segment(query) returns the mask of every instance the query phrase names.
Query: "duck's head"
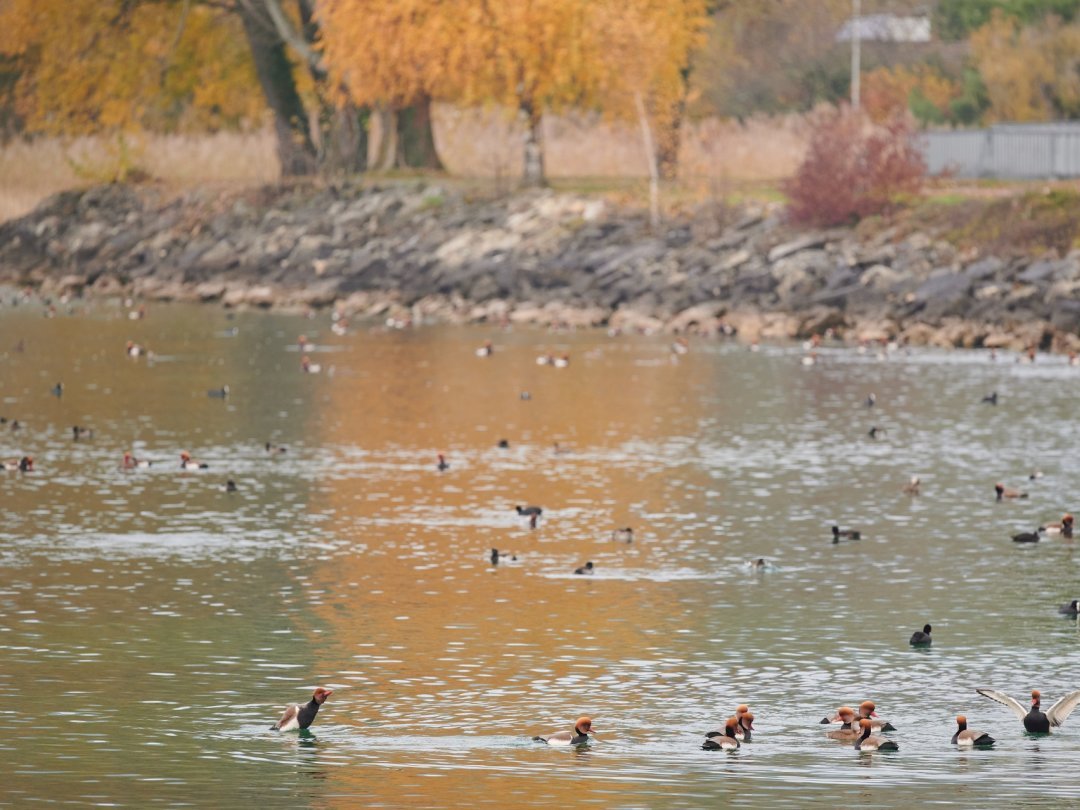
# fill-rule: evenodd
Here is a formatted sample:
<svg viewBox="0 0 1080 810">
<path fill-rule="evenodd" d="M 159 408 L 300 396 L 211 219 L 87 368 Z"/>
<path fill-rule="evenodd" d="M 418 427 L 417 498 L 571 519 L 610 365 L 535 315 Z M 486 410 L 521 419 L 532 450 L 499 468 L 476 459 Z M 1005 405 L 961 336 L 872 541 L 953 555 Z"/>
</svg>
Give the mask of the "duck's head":
<svg viewBox="0 0 1080 810">
<path fill-rule="evenodd" d="M 868 735 L 872 727 L 872 721 L 867 718 L 862 718 L 859 723 L 859 725 L 864 735 Z"/>
<path fill-rule="evenodd" d="M 312 698 L 317 704 L 321 705 L 333 694 L 334 690 L 321 687 L 318 687 L 314 690 Z"/>
<path fill-rule="evenodd" d="M 1041 702 L 1041 692 L 1038 690 L 1032 690 L 1031 695 L 1031 705 L 1034 707 L 1038 707 Z"/>
<path fill-rule="evenodd" d="M 855 718 L 855 712 L 852 708 L 845 706 L 838 708 L 837 715 L 843 724 L 849 724 L 853 722 Z"/>
<path fill-rule="evenodd" d="M 736 709 L 735 717 L 740 718 L 748 712 L 749 708 L 747 704 L 740 704 Z"/>
<path fill-rule="evenodd" d="M 956 717 L 956 721 L 958 725 L 959 730 L 964 731 L 967 727 L 967 720 L 965 716 L 961 715 Z"/>
<path fill-rule="evenodd" d="M 739 724 L 738 718 L 734 717 L 729 717 L 725 724 L 725 736 L 734 738 Z"/>
<path fill-rule="evenodd" d="M 928 635 L 931 634 L 932 630 L 932 626 L 930 624 L 926 624 L 923 628 L 923 632 Z"/>
<path fill-rule="evenodd" d="M 740 726 L 747 730 L 754 730 L 753 725 L 754 715 L 748 711 L 741 716 Z"/>
<path fill-rule="evenodd" d="M 575 732 L 580 735 L 589 735 L 592 731 L 592 720 L 588 717 L 580 717 L 575 724 Z"/>
<path fill-rule="evenodd" d="M 1065 525 L 1072 525 L 1074 521 L 1073 515 L 1067 513 L 1063 515 L 1062 522 Z"/>
<path fill-rule="evenodd" d="M 865 718 L 877 716 L 875 711 L 876 707 L 872 701 L 867 700 L 862 702 L 860 705 L 860 714 Z"/>
<path fill-rule="evenodd" d="M 180 454 L 180 458 L 182 462 L 186 462 L 191 460 L 191 454 L 186 451 L 182 451 Z"/>
<path fill-rule="evenodd" d="M 995 492 L 1000 496 L 1004 491 L 1004 485 L 1001 483 L 996 483 L 994 486 Z"/>
</svg>

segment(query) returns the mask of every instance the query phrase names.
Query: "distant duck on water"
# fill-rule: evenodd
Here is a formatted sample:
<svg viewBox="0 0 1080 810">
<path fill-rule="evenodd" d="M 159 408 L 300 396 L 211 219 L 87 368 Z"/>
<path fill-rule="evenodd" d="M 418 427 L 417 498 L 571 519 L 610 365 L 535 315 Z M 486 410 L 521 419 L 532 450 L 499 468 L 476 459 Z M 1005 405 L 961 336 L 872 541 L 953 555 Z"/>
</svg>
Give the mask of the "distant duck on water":
<svg viewBox="0 0 1080 810">
<path fill-rule="evenodd" d="M 1000 482 L 995 484 L 994 488 L 996 493 L 996 500 L 1001 501 L 1004 499 L 1023 499 L 1028 498 L 1028 493 L 1017 489 L 1006 487 Z"/>
<path fill-rule="evenodd" d="M 448 470 L 450 467 L 449 463 L 445 460 L 444 454 L 440 453 L 437 456 L 437 467 L 438 471 L 442 472 Z"/>
<path fill-rule="evenodd" d="M 22 456 L 19 460 L 3 462 L 2 466 L 3 470 L 8 471 L 28 472 L 33 471 L 33 465 L 34 461 L 32 456 Z"/>
<path fill-rule="evenodd" d="M 301 360 L 301 370 L 305 373 L 320 373 L 322 369 L 321 365 L 312 362 L 309 356 L 305 354 Z"/>
<path fill-rule="evenodd" d="M 511 561 L 516 561 L 517 559 L 516 555 L 510 552 L 500 552 L 497 548 L 492 548 L 490 554 L 490 561 L 493 566 L 498 565 L 501 560 L 507 559 Z"/>
<path fill-rule="evenodd" d="M 736 735 L 739 723 L 736 717 L 731 717 L 726 721 L 723 733 L 715 736 L 707 736 L 704 742 L 701 746 L 703 750 L 720 750 L 733 751 L 741 747 Z"/>
<path fill-rule="evenodd" d="M 993 745 L 996 741 L 988 733 L 968 729 L 966 717 L 961 715 L 956 718 L 958 728 L 951 741 L 954 744 L 963 747 L 988 747 Z"/>
<path fill-rule="evenodd" d="M 76 425 L 72 427 L 72 432 L 73 438 L 76 442 L 82 439 L 92 439 L 94 435 L 94 431 L 92 429 L 81 427 Z"/>
<path fill-rule="evenodd" d="M 851 540 L 856 541 L 861 539 L 861 532 L 854 530 L 840 530 L 837 525 L 832 525 L 832 543 L 838 543 L 842 540 Z"/>
<path fill-rule="evenodd" d="M 125 452 L 120 466 L 124 469 L 149 468 L 153 463 L 149 460 L 136 458 L 131 452 Z"/>
<path fill-rule="evenodd" d="M 1040 527 L 1040 531 L 1048 535 L 1058 535 L 1071 538 L 1073 535 L 1073 527 L 1074 519 L 1072 514 L 1064 514 L 1060 523 L 1048 524 Z"/>
<path fill-rule="evenodd" d="M 897 743 L 886 738 L 872 735 L 872 722 L 868 719 L 864 718 L 859 721 L 861 732 L 861 736 L 855 741 L 854 746 L 856 750 L 865 751 L 897 751 L 899 748 Z"/>
<path fill-rule="evenodd" d="M 916 496 L 920 494 L 920 478 L 917 476 L 912 476 L 908 484 L 903 487 L 903 492 L 909 495 Z"/>
<path fill-rule="evenodd" d="M 545 736 L 533 736 L 533 741 L 545 743 L 552 746 L 569 746 L 585 744 L 589 741 L 589 735 L 593 733 L 590 717 L 581 717 L 575 724 L 573 732 L 563 731 L 552 733 Z"/>
<path fill-rule="evenodd" d="M 477 357 L 489 357 L 493 355 L 494 351 L 492 342 L 488 340 L 480 347 L 476 349 L 475 353 Z"/>
<path fill-rule="evenodd" d="M 984 396 L 981 401 L 983 404 L 998 405 L 998 395 L 996 391 L 994 391 L 989 394 Z"/>
<path fill-rule="evenodd" d="M 633 540 L 633 529 L 630 527 L 624 527 L 626 528 L 616 529 L 611 532 L 611 539 L 618 542 L 631 543 Z"/>
<path fill-rule="evenodd" d="M 932 642 L 931 635 L 932 628 L 930 624 L 925 624 L 921 631 L 915 631 L 912 635 L 909 641 L 909 645 L 926 647 L 930 646 Z"/>
<path fill-rule="evenodd" d="M 518 504 L 515 508 L 518 515 L 529 519 L 530 528 L 536 529 L 538 518 L 542 515 L 543 509 L 537 506 L 529 506 L 523 507 Z"/>
<path fill-rule="evenodd" d="M 1038 527 L 1034 532 L 1023 532 L 1013 535 L 1012 536 L 1012 540 L 1017 543 L 1035 543 L 1039 542 L 1040 536 Z"/>
<path fill-rule="evenodd" d="M 287 447 L 275 445 L 269 442 L 265 442 L 265 451 L 269 454 L 282 454 L 287 452 Z"/>
<path fill-rule="evenodd" d="M 180 455 L 180 465 L 181 469 L 187 470 L 208 469 L 210 465 L 193 460 L 191 456 L 187 451 L 183 451 Z"/>
<path fill-rule="evenodd" d="M 574 575 L 589 575 L 593 574 L 594 570 L 594 562 L 588 561 L 582 566 L 574 570 Z"/>
<path fill-rule="evenodd" d="M 1069 602 L 1062 604 L 1058 609 L 1058 613 L 1072 617 L 1077 617 L 1080 613 L 1080 600 L 1074 599 Z"/>
<path fill-rule="evenodd" d="M 225 385 L 220 388 L 214 389 L 209 389 L 206 394 L 210 398 L 226 400 L 230 393 L 230 389 L 228 385 Z"/>
</svg>

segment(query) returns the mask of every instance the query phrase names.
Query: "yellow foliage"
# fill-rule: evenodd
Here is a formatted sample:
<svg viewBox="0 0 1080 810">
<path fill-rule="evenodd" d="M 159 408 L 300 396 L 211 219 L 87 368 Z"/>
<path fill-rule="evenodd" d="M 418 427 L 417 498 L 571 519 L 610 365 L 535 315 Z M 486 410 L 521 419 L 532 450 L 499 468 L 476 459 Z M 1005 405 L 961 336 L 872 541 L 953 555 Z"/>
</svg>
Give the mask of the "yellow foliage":
<svg viewBox="0 0 1080 810">
<path fill-rule="evenodd" d="M 673 95 L 682 84 L 682 71 L 704 25 L 706 0 L 492 0 L 486 3 L 461 0 L 324 0 L 318 4 L 323 50 L 331 70 L 342 79 L 355 103 L 404 107 L 424 95 L 468 104 L 493 103 L 529 112 L 536 121 L 544 111 L 557 111 L 573 105 L 599 108 L 621 115 L 633 114 L 633 91 L 656 97 Z"/>
<path fill-rule="evenodd" d="M 865 75 L 862 80 L 861 103 L 864 110 L 876 123 L 886 121 L 899 111 L 907 110 L 912 93 L 916 91 L 941 112 L 943 118 L 948 116 L 950 102 L 962 95 L 963 89 L 959 83 L 943 75 L 933 67 L 925 64 L 917 64 L 912 66 L 880 67 Z"/>
<path fill-rule="evenodd" d="M 258 94 L 251 91 L 257 84 L 238 22 L 226 11 L 197 5 L 187 8 L 179 3 L 134 3 L 121 0 L 8 0 L 0 5 L 0 53 L 15 57 L 20 76 L 16 90 L 16 104 L 30 131 L 65 134 L 140 128 L 213 128 L 259 117 L 264 106 Z"/>
<path fill-rule="evenodd" d="M 1038 25 L 1021 28 L 1014 19 L 995 13 L 989 22 L 971 35 L 972 54 L 985 83 L 991 106 L 990 114 L 993 119 L 1022 121 L 1046 120 L 1058 117 L 1076 118 L 1080 113 L 1080 27 L 1062 23 L 1057 17 L 1049 17 Z"/>
</svg>

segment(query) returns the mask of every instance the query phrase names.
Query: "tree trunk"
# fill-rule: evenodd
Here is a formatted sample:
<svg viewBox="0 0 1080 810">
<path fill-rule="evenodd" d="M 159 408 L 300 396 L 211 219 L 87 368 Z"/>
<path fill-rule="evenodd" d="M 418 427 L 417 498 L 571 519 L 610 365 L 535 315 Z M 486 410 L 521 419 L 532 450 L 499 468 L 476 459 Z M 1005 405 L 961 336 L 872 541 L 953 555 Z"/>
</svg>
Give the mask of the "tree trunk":
<svg viewBox="0 0 1080 810">
<path fill-rule="evenodd" d="M 367 169 L 368 145 L 368 112 L 355 107 L 350 101 L 341 106 L 322 105 L 322 114 L 318 123 L 318 135 L 319 139 L 318 160 L 320 173 L 331 175 L 349 175 L 361 173 Z"/>
<path fill-rule="evenodd" d="M 660 177 L 665 180 L 674 180 L 678 178 L 679 159 L 679 152 L 681 145 L 682 128 L 685 119 L 686 103 L 686 93 L 685 88 L 679 99 L 674 105 L 669 114 L 670 118 L 661 124 L 657 148 Z"/>
<path fill-rule="evenodd" d="M 527 187 L 542 187 L 546 185 L 542 132 L 542 116 L 530 102 L 522 102 L 519 114 L 525 124 L 526 129 L 524 146 L 523 184 Z"/>
<path fill-rule="evenodd" d="M 397 112 L 396 165 L 401 168 L 415 168 L 435 170 L 443 170 L 443 166 L 437 152 L 433 135 L 430 97 L 422 96 L 419 100 Z"/>
<path fill-rule="evenodd" d="M 267 15 L 258 12 L 257 7 L 240 4 L 237 9 L 242 21 L 260 85 L 268 105 L 273 114 L 278 156 L 283 177 L 312 175 L 316 169 L 316 151 L 308 129 L 308 119 L 295 85 L 292 69 L 281 40 L 275 33 L 272 22 Z"/>
<path fill-rule="evenodd" d="M 394 109 L 380 105 L 372 112 L 372 124 L 368 163 L 371 169 L 377 171 L 388 171 L 394 168 L 398 152 L 397 139 L 398 135 L 397 114 Z"/>
<path fill-rule="evenodd" d="M 653 230 L 658 229 L 660 222 L 659 192 L 660 168 L 655 145 L 645 106 L 640 92 L 635 92 L 635 103 L 642 132 L 643 144 L 648 163 L 650 182 L 650 225 Z"/>
</svg>

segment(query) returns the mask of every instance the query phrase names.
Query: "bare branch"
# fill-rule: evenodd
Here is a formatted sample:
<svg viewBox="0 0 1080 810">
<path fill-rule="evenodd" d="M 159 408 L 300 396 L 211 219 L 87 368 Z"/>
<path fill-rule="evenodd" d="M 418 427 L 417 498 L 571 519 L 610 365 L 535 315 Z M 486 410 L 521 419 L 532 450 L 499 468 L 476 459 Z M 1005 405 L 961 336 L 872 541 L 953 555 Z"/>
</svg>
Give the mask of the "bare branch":
<svg viewBox="0 0 1080 810">
<path fill-rule="evenodd" d="M 325 74 L 326 70 L 321 57 L 296 30 L 282 9 L 279 0 L 263 0 L 263 4 L 270 17 L 279 36 L 288 45 L 311 66 L 312 70 L 319 74 Z"/>
</svg>

